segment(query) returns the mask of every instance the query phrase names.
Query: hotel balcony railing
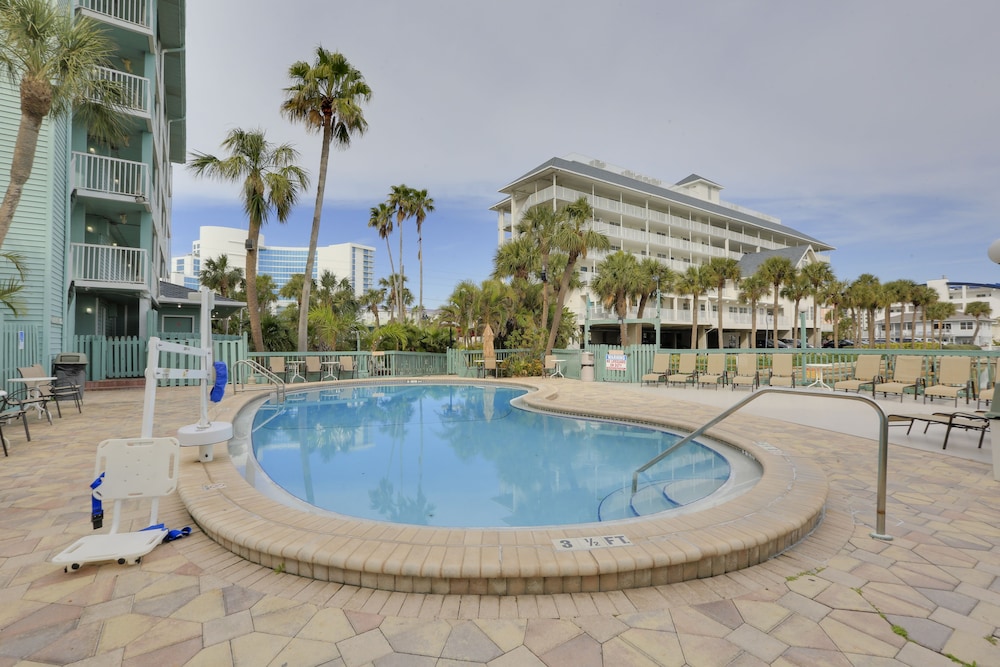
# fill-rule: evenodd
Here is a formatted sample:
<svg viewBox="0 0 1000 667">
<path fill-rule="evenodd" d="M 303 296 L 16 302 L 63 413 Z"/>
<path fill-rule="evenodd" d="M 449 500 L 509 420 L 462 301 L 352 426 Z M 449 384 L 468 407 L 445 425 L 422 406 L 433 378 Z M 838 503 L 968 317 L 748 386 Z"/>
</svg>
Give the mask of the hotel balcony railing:
<svg viewBox="0 0 1000 667">
<path fill-rule="evenodd" d="M 123 93 L 123 106 L 132 111 L 147 116 L 151 115 L 151 88 L 149 79 L 109 68 L 99 67 L 96 74 L 99 78 L 113 82 L 120 86 Z"/>
<path fill-rule="evenodd" d="M 80 8 L 147 29 L 150 28 L 150 5 L 149 0 L 76 0 L 75 5 Z"/>
<path fill-rule="evenodd" d="M 111 289 L 124 289 L 148 291 L 149 277 L 149 262 L 147 249 L 74 243 L 71 250 L 71 279 L 78 287 L 82 286 Z"/>
<path fill-rule="evenodd" d="M 80 152 L 73 152 L 73 188 L 112 195 L 134 197 L 137 201 L 149 199 L 150 190 L 148 165 L 138 162 Z"/>
</svg>

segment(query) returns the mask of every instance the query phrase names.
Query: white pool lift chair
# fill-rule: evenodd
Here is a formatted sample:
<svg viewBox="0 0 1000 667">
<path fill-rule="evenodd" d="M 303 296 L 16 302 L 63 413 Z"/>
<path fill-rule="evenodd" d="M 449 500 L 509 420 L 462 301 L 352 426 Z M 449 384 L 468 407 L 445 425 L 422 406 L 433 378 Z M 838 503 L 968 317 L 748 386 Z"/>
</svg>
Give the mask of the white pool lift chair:
<svg viewBox="0 0 1000 667">
<path fill-rule="evenodd" d="M 95 478 L 101 481 L 93 491 L 93 497 L 101 501 L 114 501 L 110 533 L 86 536 L 78 540 L 52 559 L 53 563 L 64 564 L 66 571 L 79 569 L 82 564 L 111 561 L 121 564 L 140 562 L 141 557 L 149 553 L 167 537 L 169 531 L 157 522 L 159 498 L 171 494 L 176 490 L 179 476 L 179 441 L 172 437 L 109 439 L 98 444 Z M 150 529 L 124 533 L 118 532 L 123 501 L 150 499 Z"/>
</svg>

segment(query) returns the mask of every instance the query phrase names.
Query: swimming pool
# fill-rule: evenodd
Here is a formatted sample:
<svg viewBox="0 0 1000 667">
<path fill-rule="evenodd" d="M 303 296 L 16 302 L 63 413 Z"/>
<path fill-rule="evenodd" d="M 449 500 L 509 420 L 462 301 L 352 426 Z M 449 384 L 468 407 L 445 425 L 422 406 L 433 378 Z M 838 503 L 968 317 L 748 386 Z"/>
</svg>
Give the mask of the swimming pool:
<svg viewBox="0 0 1000 667">
<path fill-rule="evenodd" d="M 633 518 L 691 506 L 726 486 L 730 492 L 752 485 L 757 477 L 746 474 L 746 462 L 737 458 L 738 480 L 733 477 L 730 462 L 718 449 L 690 442 L 644 475 L 638 494 L 630 494 L 632 471 L 681 438 L 665 430 L 599 420 L 552 415 L 516 408 L 517 399 L 527 391 L 514 386 L 414 382 L 327 387 L 290 394 L 284 403 L 265 402 L 257 410 L 251 427 L 252 457 L 247 457 L 244 472 L 258 489 L 281 501 L 359 518 L 438 527 L 485 527 L 565 525 Z"/>
</svg>

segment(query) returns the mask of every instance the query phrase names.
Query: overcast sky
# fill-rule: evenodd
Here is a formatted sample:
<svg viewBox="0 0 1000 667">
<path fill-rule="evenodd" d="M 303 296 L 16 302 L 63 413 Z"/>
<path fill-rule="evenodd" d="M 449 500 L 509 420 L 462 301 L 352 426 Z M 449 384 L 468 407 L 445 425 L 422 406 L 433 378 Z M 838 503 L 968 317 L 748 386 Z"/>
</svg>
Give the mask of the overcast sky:
<svg viewBox="0 0 1000 667">
<path fill-rule="evenodd" d="M 352 241 L 376 247 L 378 277 L 389 273 L 384 243 L 367 226 L 368 212 L 397 183 L 427 189 L 438 207 L 424 225 L 425 306 L 437 307 L 461 279 L 486 279 L 497 240 L 496 216 L 487 209 L 502 198 L 496 190 L 550 158 L 577 152 L 672 183 L 694 172 L 724 186 L 723 199 L 779 217 L 784 224 L 838 247 L 830 255 L 837 277 L 850 280 L 867 271 L 886 279 L 1000 282 L 1000 269 L 986 258 L 986 246 L 1000 235 L 1000 93 L 996 69 L 1000 59 L 1000 3 L 995 0 L 790 1 L 545 1 L 408 0 L 351 2 L 300 0 L 202 0 L 187 3 L 187 150 L 220 154 L 220 141 L 233 128 L 263 128 L 271 141 L 293 143 L 301 152 L 300 164 L 316 175 L 320 140 L 278 114 L 290 63 L 313 60 L 316 45 L 341 52 L 362 72 L 374 93 L 365 113 L 370 129 L 345 151 L 332 152 L 320 245 Z M 175 166 L 173 253 L 188 254 L 199 225 L 246 226 L 235 187 L 195 180 L 183 166 Z M 307 246 L 315 189 L 309 191 L 286 227 L 271 221 L 263 231 L 271 245 Z M 405 233 L 407 285 L 417 294 L 416 236 L 411 223 Z"/>
</svg>

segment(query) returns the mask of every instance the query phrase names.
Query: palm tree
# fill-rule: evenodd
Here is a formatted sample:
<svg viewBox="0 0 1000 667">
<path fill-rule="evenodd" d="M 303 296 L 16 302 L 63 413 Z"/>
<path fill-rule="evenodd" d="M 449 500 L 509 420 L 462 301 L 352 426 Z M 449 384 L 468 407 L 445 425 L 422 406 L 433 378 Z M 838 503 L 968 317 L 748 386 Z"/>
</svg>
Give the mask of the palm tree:
<svg viewBox="0 0 1000 667">
<path fill-rule="evenodd" d="M 400 263 L 399 270 L 396 275 L 399 283 L 395 291 L 397 298 L 398 317 L 400 322 L 405 321 L 405 312 L 402 302 L 399 298 L 402 294 L 402 282 L 405 277 L 403 262 L 403 223 L 407 218 L 412 217 L 412 204 L 414 190 L 403 184 L 391 186 L 387 202 L 396 216 L 396 226 L 399 238 L 399 257 Z"/>
<path fill-rule="evenodd" d="M 926 310 L 928 306 L 938 301 L 939 297 L 938 293 L 932 288 L 925 285 L 918 285 L 912 292 L 910 296 L 910 302 L 914 307 L 911 320 L 911 328 L 916 340 L 916 320 L 918 308 L 921 312 L 922 316 L 923 339 L 927 337 L 927 315 Z"/>
<path fill-rule="evenodd" d="M 684 273 L 679 276 L 674 285 L 674 290 L 677 294 L 690 296 L 692 303 L 692 332 L 691 349 L 699 349 L 698 324 L 698 318 L 700 305 L 699 301 L 711 286 L 711 277 L 704 266 L 690 266 Z"/>
<path fill-rule="evenodd" d="M 352 135 L 363 135 L 368 126 L 361 107 L 362 103 L 370 101 L 372 92 L 361 73 L 339 52 L 330 52 L 319 46 L 312 64 L 300 60 L 289 67 L 288 75 L 293 82 L 285 91 L 288 95 L 281 106 L 282 114 L 294 122 L 304 122 L 308 131 L 321 133 L 322 141 L 316 196 L 309 247 L 304 274 L 312 277 L 318 241 L 328 167 L 330 144 L 335 142 L 338 148 L 345 149 L 349 147 Z M 307 323 L 311 284 L 305 282 L 300 305 L 298 343 L 300 351 L 307 351 Z"/>
<path fill-rule="evenodd" d="M 423 313 L 423 269 L 422 246 L 422 225 L 426 219 L 427 214 L 434 211 L 434 200 L 429 197 L 426 189 L 416 190 L 416 189 L 411 190 L 410 207 L 410 212 L 415 220 L 418 237 L 419 288 L 419 310 Z"/>
<path fill-rule="evenodd" d="M 19 276 L 10 276 L 4 282 L 0 282 L 0 303 L 12 311 L 15 317 L 19 316 L 23 311 L 24 303 L 16 295 L 23 290 L 26 271 L 22 256 L 16 253 L 4 251 L 0 251 L 0 258 L 10 262 Z"/>
<path fill-rule="evenodd" d="M 229 298 L 243 280 L 243 269 L 236 267 L 231 267 L 228 262 L 228 255 L 222 254 L 216 259 L 208 258 L 202 264 L 199 279 L 201 284 L 217 292 L 220 296 Z"/>
<path fill-rule="evenodd" d="M 657 297 L 673 290 L 673 284 L 677 277 L 671 269 L 657 259 L 648 256 L 640 259 L 638 264 L 639 278 L 639 300 L 637 315 L 639 319 L 643 318 L 645 309 L 650 298 Z"/>
<path fill-rule="evenodd" d="M 834 348 L 839 348 L 840 339 L 839 326 L 840 314 L 848 299 L 847 295 L 848 283 L 834 279 L 828 282 L 823 286 L 822 290 L 816 298 L 820 299 L 831 307 L 830 316 L 833 329 L 833 334 Z"/>
<path fill-rule="evenodd" d="M 705 267 L 707 273 L 706 277 L 714 286 L 717 292 L 718 327 L 717 326 L 718 349 L 724 349 L 723 308 L 723 293 L 727 282 L 732 281 L 738 289 L 741 273 L 738 261 L 732 258 L 718 257 L 713 257 Z"/>
<path fill-rule="evenodd" d="M 393 209 L 388 202 L 383 202 L 370 209 L 370 215 L 368 226 L 376 229 L 379 235 L 386 243 L 391 275 L 395 275 L 395 269 L 392 257 L 391 248 L 389 242 L 389 238 L 393 230 Z M 395 312 L 393 308 L 390 308 L 391 319 L 395 319 Z"/>
<path fill-rule="evenodd" d="M 741 280 L 740 291 L 738 295 L 738 299 L 740 303 L 749 304 L 751 315 L 751 325 L 750 348 L 756 348 L 757 318 L 757 306 L 760 300 L 766 297 L 770 291 L 770 286 L 761 276 L 754 274 Z"/>
<path fill-rule="evenodd" d="M 630 303 L 639 291 L 639 267 L 635 255 L 621 250 L 609 255 L 596 265 L 597 276 L 591 281 L 591 288 L 606 307 L 613 307 L 619 320 L 621 345 L 628 345 L 628 339 L 625 321 Z"/>
<path fill-rule="evenodd" d="M 854 307 L 861 311 L 865 312 L 869 342 L 869 348 L 873 348 L 875 344 L 874 327 L 875 312 L 880 307 L 884 300 L 882 285 L 876 276 L 867 273 L 861 275 L 851 283 L 848 289 L 848 295 Z"/>
<path fill-rule="evenodd" d="M 0 66 L 11 82 L 19 87 L 21 116 L 9 171 L 9 182 L 0 207 L 0 247 L 5 240 L 26 184 L 31 174 L 43 120 L 47 117 L 57 117 L 73 110 L 86 125 L 91 136 L 104 143 L 120 143 L 127 135 L 127 121 L 123 113 L 124 92 L 121 86 L 94 74 L 97 67 L 107 66 L 114 47 L 97 22 L 84 16 L 74 17 L 62 4 L 44 0 L 4 0 L 0 5 Z"/>
<path fill-rule="evenodd" d="M 248 217 L 248 247 L 246 256 L 245 277 L 247 285 L 247 299 L 254 350 L 264 350 L 256 285 L 257 267 L 257 254 L 261 226 L 274 214 L 281 223 L 286 222 L 301 190 L 309 186 L 306 172 L 294 163 L 299 155 L 290 144 L 274 145 L 267 141 L 262 129 L 248 131 L 237 128 L 230 131 L 221 146 L 229 152 L 229 156 L 222 158 L 199 152 L 192 153 L 189 167 L 196 175 L 209 177 L 226 182 L 239 182 L 245 212 Z"/>
<path fill-rule="evenodd" d="M 975 325 L 972 337 L 972 343 L 975 344 L 977 339 L 981 324 L 981 317 L 990 318 L 992 314 L 991 306 L 986 302 L 978 301 L 974 301 L 968 303 L 965 307 L 964 312 L 966 316 L 970 316 L 975 318 Z"/>
<path fill-rule="evenodd" d="M 811 293 L 812 287 L 808 279 L 799 272 L 796 272 L 791 279 L 787 281 L 781 291 L 782 297 L 793 302 L 793 323 L 792 330 L 795 331 L 796 327 L 796 320 L 798 320 L 799 306 L 802 300 L 808 297 Z M 799 339 L 794 334 L 792 338 Z"/>
<path fill-rule="evenodd" d="M 938 335 L 938 343 L 939 347 L 944 347 L 943 334 L 945 321 L 954 315 L 957 309 L 954 303 L 948 302 L 942 302 L 938 301 L 931 304 L 926 308 L 926 316 L 930 318 L 933 322 L 937 323 Z"/>
<path fill-rule="evenodd" d="M 359 300 L 359 307 L 372 313 L 375 323 L 376 328 L 380 327 L 379 314 L 379 309 L 386 296 L 385 289 L 370 288 L 363 293 Z"/>
<path fill-rule="evenodd" d="M 517 226 L 518 239 L 524 238 L 529 247 L 533 247 L 537 253 L 541 267 L 542 299 L 542 307 L 539 328 L 543 330 L 547 329 L 549 314 L 549 298 L 550 294 L 549 283 L 550 274 L 549 269 L 549 262 L 552 250 L 552 242 L 562 217 L 550 206 L 539 204 L 529 208 L 522 216 Z"/>
<path fill-rule="evenodd" d="M 593 217 L 593 210 L 586 197 L 581 197 L 566 206 L 564 210 L 565 220 L 559 224 L 553 239 L 553 246 L 567 253 L 567 262 L 560 280 L 556 307 L 544 354 L 551 354 L 560 328 L 565 301 L 570 290 L 570 281 L 576 269 L 577 262 L 581 257 L 586 258 L 588 250 L 607 250 L 611 245 L 606 236 L 586 226 Z"/>
<path fill-rule="evenodd" d="M 532 239 L 525 235 L 521 235 L 509 242 L 505 243 L 498 248 L 494 256 L 494 270 L 491 276 L 498 279 L 511 278 L 513 283 L 528 281 L 533 273 L 540 269 L 539 255 Z"/>
<path fill-rule="evenodd" d="M 780 287 L 790 281 L 797 272 L 795 267 L 787 257 L 773 256 L 766 259 L 760 266 L 757 271 L 763 280 L 771 285 L 773 298 L 773 308 L 772 312 L 773 322 L 772 345 L 776 346 L 778 337 L 778 321 Z"/>
<path fill-rule="evenodd" d="M 818 313 L 820 304 L 823 303 L 823 296 L 827 285 L 835 280 L 834 272 L 828 263 L 817 261 L 803 266 L 801 272 L 810 285 L 810 295 L 813 301 L 813 314 L 814 332 L 813 345 L 820 347 L 822 343 L 822 333 Z"/>
<path fill-rule="evenodd" d="M 914 281 L 907 279 L 899 279 L 887 283 L 883 286 L 885 301 L 887 303 L 885 319 L 886 321 L 886 339 L 888 342 L 891 338 L 891 315 L 892 305 L 898 303 L 900 307 L 899 343 L 904 340 L 904 328 L 903 323 L 904 317 L 905 305 L 910 302 L 910 295 L 917 285 Z"/>
</svg>

